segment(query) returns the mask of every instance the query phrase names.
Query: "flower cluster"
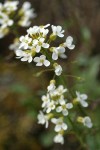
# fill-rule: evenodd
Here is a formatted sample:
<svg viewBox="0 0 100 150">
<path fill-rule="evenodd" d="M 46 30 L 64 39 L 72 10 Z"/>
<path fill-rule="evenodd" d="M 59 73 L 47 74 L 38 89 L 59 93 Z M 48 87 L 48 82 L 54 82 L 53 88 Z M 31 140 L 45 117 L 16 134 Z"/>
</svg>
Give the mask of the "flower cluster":
<svg viewBox="0 0 100 150">
<path fill-rule="evenodd" d="M 62 143 L 63 145 L 64 141 L 63 134 L 64 134 L 64 130 L 67 130 L 67 125 L 64 121 L 64 117 L 66 117 L 67 116 L 69 112 L 67 111 L 72 108 L 73 108 L 73 104 L 72 103 L 68 103 L 68 101 L 69 100 L 65 99 L 64 93 L 68 92 L 67 91 L 67 90 L 63 85 L 59 85 L 57 88 L 55 85 L 55 80 L 51 80 L 50 83 L 50 84 L 47 88 L 47 94 L 42 96 L 42 103 L 43 113 L 41 110 L 38 116 L 38 123 L 43 124 L 45 124 L 46 127 L 48 127 L 48 121 L 51 120 L 51 122 L 55 124 L 55 129 L 54 129 L 57 134 L 54 138 L 54 141 L 57 142 Z M 59 138 L 60 136 L 60 140 Z"/>
<path fill-rule="evenodd" d="M 55 80 L 51 80 L 50 83 L 50 84 L 47 88 L 47 94 L 42 96 L 42 105 L 43 111 L 40 111 L 39 115 L 38 113 L 38 123 L 41 124 L 45 124 L 46 129 L 47 128 L 49 124 L 49 120 L 50 121 L 55 125 L 55 127 L 54 129 L 57 134 L 56 135 L 54 138 L 54 142 L 64 144 L 64 136 L 63 138 L 64 132 L 68 129 L 68 125 L 66 119 L 69 117 L 67 117 L 69 114 L 69 109 L 72 109 L 75 105 L 79 103 L 81 106 L 86 107 L 85 100 L 87 99 L 87 95 L 85 94 L 81 94 L 78 92 L 76 92 L 77 98 L 76 98 L 71 102 L 73 103 L 69 102 L 68 103 L 69 99 L 65 98 L 65 96 L 63 95 L 67 94 L 68 90 L 62 85 L 59 85 L 57 88 L 55 85 Z M 79 116 L 78 118 L 77 116 L 77 121 L 87 127 L 90 128 L 92 127 L 92 123 L 90 117 L 86 116 L 84 117 Z M 78 103 L 75 103 L 76 102 Z"/>
<path fill-rule="evenodd" d="M 29 27 L 31 23 L 31 19 L 35 18 L 37 16 L 36 13 L 33 12 L 36 11 L 32 8 L 31 7 L 31 3 L 27 1 L 28 2 L 24 2 L 21 9 L 19 10 L 18 15 L 20 16 L 20 20 L 18 21 L 18 25 L 24 27 Z"/>
<path fill-rule="evenodd" d="M 36 18 L 36 14 L 34 13 L 34 9 L 31 8 L 31 4 L 28 2 L 24 2 L 21 8 L 19 10 L 18 7 L 19 1 L 6 1 L 4 4 L 0 3 L 0 38 L 2 38 L 9 33 L 9 32 L 12 26 L 13 27 L 14 27 L 18 25 L 24 27 L 25 27 L 29 26 L 31 22 L 30 23 L 30 19 L 34 18 L 35 16 Z"/>
<path fill-rule="evenodd" d="M 61 26 L 56 26 L 48 24 L 44 26 L 35 26 L 31 27 L 27 30 L 27 34 L 25 36 L 21 36 L 19 40 L 20 40 L 19 44 L 16 46 L 12 45 L 11 47 L 14 47 L 15 51 L 17 57 L 15 58 L 21 59 L 21 61 L 35 62 L 37 66 L 41 66 L 52 67 L 55 75 L 47 88 L 47 93 L 41 97 L 42 103 L 42 111 L 39 112 L 38 117 L 38 123 L 41 124 L 45 125 L 46 129 L 49 125 L 49 122 L 51 122 L 55 125 L 54 129 L 57 134 L 54 138 L 54 142 L 63 144 L 64 142 L 64 136 L 65 132 L 68 128 L 68 124 L 69 112 L 71 113 L 69 110 L 71 109 L 78 104 L 83 107 L 87 107 L 88 106 L 87 99 L 87 95 L 85 94 L 80 94 L 80 92 L 76 92 L 76 94 L 75 98 L 72 98 L 72 99 L 68 97 L 68 89 L 61 84 L 56 87 L 56 83 L 55 76 L 62 76 L 61 75 L 63 71 L 62 67 L 57 63 L 57 61 L 59 57 L 64 59 L 67 58 L 66 53 L 66 48 L 70 49 L 71 50 L 75 48 L 75 46 L 73 43 L 73 38 L 69 35 L 64 42 L 59 44 L 58 46 L 54 46 L 57 45 L 54 43 L 57 38 L 63 38 L 64 36 L 64 31 Z M 76 120 L 91 129 L 92 125 L 91 119 L 88 116 L 82 117 L 80 116 L 76 118 Z M 18 49 L 15 48 L 17 47 Z M 73 119 L 72 117 L 71 120 Z"/>
<path fill-rule="evenodd" d="M 65 59 L 67 57 L 65 53 L 66 48 L 73 49 L 74 49 L 75 45 L 73 43 L 73 38 L 70 36 L 67 37 L 66 41 L 58 45 L 57 47 L 53 46 L 53 42 L 55 41 L 57 37 L 61 38 L 64 37 L 64 31 L 61 26 L 56 26 L 48 24 L 44 26 L 35 26 L 31 27 L 27 30 L 27 34 L 25 36 L 21 36 L 20 39 L 20 43 L 19 48 L 16 52 L 16 56 L 22 60 L 20 61 L 28 61 L 29 63 L 33 61 L 36 63 L 36 66 L 41 66 L 43 65 L 47 67 L 50 66 L 52 60 L 53 64 L 53 67 L 57 76 L 61 75 L 62 71 L 62 67 L 54 61 L 57 61 L 58 59 L 58 57 Z M 51 25 L 51 33 L 49 28 Z"/>
</svg>

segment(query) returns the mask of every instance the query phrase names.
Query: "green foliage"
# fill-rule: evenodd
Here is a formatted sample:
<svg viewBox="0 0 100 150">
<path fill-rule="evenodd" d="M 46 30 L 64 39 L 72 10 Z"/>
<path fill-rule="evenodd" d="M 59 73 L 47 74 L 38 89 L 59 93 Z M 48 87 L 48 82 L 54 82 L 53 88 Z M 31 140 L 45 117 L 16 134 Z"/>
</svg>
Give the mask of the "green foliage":
<svg viewBox="0 0 100 150">
<path fill-rule="evenodd" d="M 100 114 L 100 110 L 99 106 L 100 102 L 100 79 L 99 75 L 100 71 L 100 56 L 90 57 L 85 54 L 78 54 L 80 55 L 76 58 L 77 60 L 77 65 L 73 66 L 73 74 L 76 74 L 74 75 L 79 76 L 85 80 L 81 81 L 75 81 L 74 86 L 74 90 L 76 89 L 82 92 L 84 92 L 88 94 L 89 95 L 89 99 L 88 100 L 90 104 L 90 109 L 88 109 L 88 113 L 91 117 L 93 122 L 93 128 L 90 132 L 85 135 L 84 136 L 85 139 L 88 146 L 90 150 L 99 150 L 100 148 L 100 120 L 99 122 Z"/>
<path fill-rule="evenodd" d="M 76 58 L 77 60 L 77 66 L 76 64 L 73 68 L 73 74 L 76 74 L 74 75 L 79 76 L 84 79 L 84 81 L 78 82 L 76 81 L 74 88 L 74 89 L 78 89 L 78 90 L 86 92 L 89 96 L 89 99 L 93 99 L 91 100 L 98 99 L 100 96 L 100 79 L 98 77 L 100 66 L 100 56 L 97 56 L 89 58 L 89 56 L 86 56 L 82 54 L 81 54 Z"/>
</svg>

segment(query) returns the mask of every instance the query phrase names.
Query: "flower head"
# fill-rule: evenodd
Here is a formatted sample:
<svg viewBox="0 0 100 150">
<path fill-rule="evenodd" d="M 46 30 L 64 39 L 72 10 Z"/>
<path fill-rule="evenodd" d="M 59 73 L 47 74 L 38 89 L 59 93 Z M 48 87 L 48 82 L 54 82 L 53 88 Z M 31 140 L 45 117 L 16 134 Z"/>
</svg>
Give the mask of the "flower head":
<svg viewBox="0 0 100 150">
<path fill-rule="evenodd" d="M 53 123 L 57 126 L 55 126 L 55 131 L 58 132 L 60 132 L 62 130 L 67 130 L 67 124 L 63 122 L 63 119 L 61 118 L 55 119 L 57 118 L 52 118 L 51 121 Z"/>
<path fill-rule="evenodd" d="M 19 50 L 21 48 L 28 49 L 29 48 L 29 44 L 33 41 L 32 40 L 28 35 L 24 36 L 21 36 L 20 39 L 21 45 L 20 43 Z"/>
<path fill-rule="evenodd" d="M 78 122 L 83 123 L 83 125 L 89 128 L 91 128 L 93 125 L 91 121 L 90 117 L 86 116 L 87 117 L 78 117 L 77 120 Z"/>
<path fill-rule="evenodd" d="M 41 124 L 45 124 L 46 129 L 48 126 L 48 117 L 49 116 L 45 115 L 44 114 L 41 110 L 38 115 L 38 123 Z"/>
<path fill-rule="evenodd" d="M 56 87 L 55 84 L 55 80 L 51 80 L 50 83 L 51 84 L 47 87 L 48 91 L 49 92 L 50 92 L 54 91 Z"/>
<path fill-rule="evenodd" d="M 88 107 L 88 103 L 86 102 L 87 98 L 88 98 L 86 94 L 80 94 L 80 93 L 76 91 L 76 95 L 77 95 L 76 101 L 80 103 L 83 107 Z"/>
<path fill-rule="evenodd" d="M 41 99 L 42 99 L 43 102 L 42 105 L 43 108 L 47 108 L 49 101 L 50 103 L 50 98 L 48 93 L 46 96 L 44 94 Z"/>
<path fill-rule="evenodd" d="M 64 143 L 64 138 L 62 134 L 58 133 L 54 138 L 54 142 L 57 143 L 65 144 Z"/>
<path fill-rule="evenodd" d="M 49 48 L 49 44 L 44 42 L 45 40 L 46 39 L 42 37 L 40 38 L 36 40 L 37 39 L 33 40 L 33 45 L 32 43 L 33 47 L 36 47 L 36 52 L 39 53 L 42 47 L 43 48 Z"/>
<path fill-rule="evenodd" d="M 60 76 L 62 72 L 62 67 L 56 63 L 53 65 L 55 69 L 55 74 L 58 76 Z"/>
<path fill-rule="evenodd" d="M 30 53 L 25 53 L 24 51 L 20 50 L 16 50 L 15 52 L 17 57 L 15 58 L 21 58 L 21 61 L 28 61 L 29 63 L 32 62 L 32 57 Z"/>
<path fill-rule="evenodd" d="M 36 57 L 34 58 L 34 62 L 36 62 L 36 66 L 40 66 L 45 65 L 47 68 L 50 64 L 50 63 L 47 59 L 46 61 L 46 56 L 44 55 L 39 56 L 41 57 Z"/>
<path fill-rule="evenodd" d="M 58 58 L 59 57 L 64 59 L 68 57 L 64 54 L 65 52 L 65 48 L 63 47 L 56 47 L 58 48 L 54 47 L 51 49 L 53 50 L 52 57 L 53 60 L 57 60 Z"/>
<path fill-rule="evenodd" d="M 70 36 L 69 35 L 66 39 L 66 43 L 65 41 L 64 46 L 69 48 L 71 50 L 75 48 L 75 45 L 71 43 L 73 43 L 73 38 Z"/>
<path fill-rule="evenodd" d="M 83 122 L 84 126 L 88 126 L 86 127 L 91 128 L 93 125 L 91 121 L 90 117 L 87 116 L 83 118 Z"/>
<path fill-rule="evenodd" d="M 63 115 L 66 116 L 68 115 L 68 109 L 71 109 L 73 107 L 72 103 L 68 103 L 66 104 L 64 100 L 64 102 L 60 107 L 59 105 L 56 109 L 57 112 L 62 112 Z"/>
<path fill-rule="evenodd" d="M 63 35 L 64 31 L 64 29 L 63 31 L 61 26 L 56 26 L 52 25 L 51 28 L 52 26 L 53 35 L 60 37 L 64 37 L 64 33 Z"/>
<path fill-rule="evenodd" d="M 54 101 L 50 101 L 49 103 L 48 101 L 47 108 L 46 112 L 48 113 L 52 112 L 50 111 L 55 109 L 55 102 Z"/>
<path fill-rule="evenodd" d="M 18 23 L 19 25 L 23 27 L 27 27 L 30 26 L 31 22 L 30 19 L 32 19 L 36 17 L 36 13 L 35 13 L 33 8 L 31 8 L 31 3 L 27 1 L 28 2 L 24 2 L 21 9 L 19 11 L 19 15 L 21 15 L 21 17 Z"/>
</svg>

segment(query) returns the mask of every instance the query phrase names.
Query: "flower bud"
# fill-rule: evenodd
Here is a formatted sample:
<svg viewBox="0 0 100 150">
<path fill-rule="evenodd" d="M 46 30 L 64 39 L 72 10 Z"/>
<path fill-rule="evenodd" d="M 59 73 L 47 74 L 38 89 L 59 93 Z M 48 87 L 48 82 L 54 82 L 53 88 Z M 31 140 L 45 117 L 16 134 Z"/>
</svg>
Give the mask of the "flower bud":
<svg viewBox="0 0 100 150">
<path fill-rule="evenodd" d="M 53 41 L 55 41 L 57 36 L 53 34 L 50 35 L 50 40 Z"/>
</svg>

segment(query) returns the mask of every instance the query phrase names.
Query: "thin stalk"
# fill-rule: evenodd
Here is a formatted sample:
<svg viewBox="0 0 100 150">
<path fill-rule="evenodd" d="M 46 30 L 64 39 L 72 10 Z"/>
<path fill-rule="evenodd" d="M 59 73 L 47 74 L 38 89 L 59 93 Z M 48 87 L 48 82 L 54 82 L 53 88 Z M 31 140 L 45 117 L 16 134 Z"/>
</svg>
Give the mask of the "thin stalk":
<svg viewBox="0 0 100 150">
<path fill-rule="evenodd" d="M 75 134 L 80 143 L 83 148 L 86 148 L 86 145 L 83 141 L 81 137 L 78 133 L 77 128 L 74 124 L 74 122 L 69 118 L 71 117 L 67 116 L 68 119 L 73 128 L 73 129 L 75 132 Z"/>
</svg>

